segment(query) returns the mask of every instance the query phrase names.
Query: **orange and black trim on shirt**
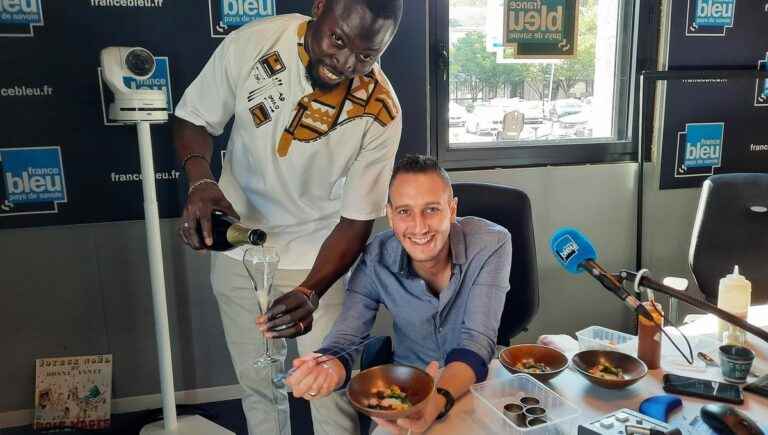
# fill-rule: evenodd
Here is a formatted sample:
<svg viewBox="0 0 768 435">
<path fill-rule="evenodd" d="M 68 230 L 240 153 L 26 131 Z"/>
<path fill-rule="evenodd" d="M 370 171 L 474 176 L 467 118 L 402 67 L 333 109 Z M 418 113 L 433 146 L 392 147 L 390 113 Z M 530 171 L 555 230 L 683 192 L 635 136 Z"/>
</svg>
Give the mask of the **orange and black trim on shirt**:
<svg viewBox="0 0 768 435">
<path fill-rule="evenodd" d="M 297 32 L 297 48 L 299 57 L 303 65 L 306 67 L 309 65 L 310 58 L 308 53 L 305 48 L 305 39 L 308 28 L 310 21 L 305 21 L 299 25 Z"/>
<path fill-rule="evenodd" d="M 277 147 L 277 154 L 281 157 L 287 156 L 293 141 L 306 142 L 317 140 L 328 134 L 339 126 L 358 118 L 369 117 L 384 128 L 399 115 L 399 108 L 394 99 L 394 94 L 375 69 L 368 74 L 345 80 L 331 90 L 316 90 L 301 98 L 295 109 L 292 120 L 282 134 Z M 297 33 L 297 45 L 298 55 L 306 68 L 309 64 L 309 55 L 304 46 L 305 38 L 309 22 L 305 22 L 299 25 Z"/>
</svg>

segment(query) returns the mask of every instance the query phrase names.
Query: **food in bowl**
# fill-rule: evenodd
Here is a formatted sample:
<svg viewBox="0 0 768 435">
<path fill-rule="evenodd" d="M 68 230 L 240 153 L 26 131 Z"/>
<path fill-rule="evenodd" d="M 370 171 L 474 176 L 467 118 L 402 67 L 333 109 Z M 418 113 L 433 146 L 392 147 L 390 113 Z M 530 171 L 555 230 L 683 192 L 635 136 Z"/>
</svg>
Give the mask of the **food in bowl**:
<svg viewBox="0 0 768 435">
<path fill-rule="evenodd" d="M 410 408 L 412 405 L 408 398 L 407 394 L 397 385 L 391 385 L 381 388 L 375 388 L 371 390 L 370 395 L 371 397 L 362 400 L 362 405 L 371 409 L 387 411 L 404 411 Z"/>
<path fill-rule="evenodd" d="M 576 353 L 572 358 L 573 367 L 588 381 L 603 388 L 612 389 L 621 389 L 626 388 L 640 381 L 647 373 L 647 367 L 642 361 L 635 357 L 618 351 L 600 350 L 587 350 Z"/>
<path fill-rule="evenodd" d="M 568 359 L 565 354 L 554 348 L 542 345 L 534 344 L 519 344 L 509 346 L 500 352 L 499 359 L 504 368 L 512 374 L 526 374 L 540 381 L 546 382 L 563 372 L 568 365 Z"/>
<path fill-rule="evenodd" d="M 589 369 L 589 373 L 594 376 L 604 379 L 613 380 L 624 380 L 624 375 L 622 369 L 616 367 L 609 362 L 605 360 L 600 360 L 596 365 Z"/>
<path fill-rule="evenodd" d="M 533 373 L 546 373 L 552 371 L 550 367 L 545 364 L 540 362 L 536 362 L 533 358 L 524 358 L 515 365 L 515 368 L 522 371 Z"/>
<path fill-rule="evenodd" d="M 394 420 L 406 417 L 421 410 L 429 403 L 428 399 L 434 391 L 434 378 L 421 368 L 397 364 L 387 364 L 365 369 L 350 378 L 346 394 L 351 403 L 358 411 L 367 416 L 389 420 Z M 371 399 L 381 400 L 377 396 L 379 388 L 385 391 L 396 385 L 401 394 L 395 394 L 399 399 L 406 398 L 409 405 L 405 410 L 391 410 L 386 406 L 394 404 L 388 401 L 383 405 L 386 409 L 375 409 L 367 406 Z M 379 407 L 381 403 L 372 402 L 374 406 Z M 399 404 L 404 401 L 396 400 Z"/>
</svg>

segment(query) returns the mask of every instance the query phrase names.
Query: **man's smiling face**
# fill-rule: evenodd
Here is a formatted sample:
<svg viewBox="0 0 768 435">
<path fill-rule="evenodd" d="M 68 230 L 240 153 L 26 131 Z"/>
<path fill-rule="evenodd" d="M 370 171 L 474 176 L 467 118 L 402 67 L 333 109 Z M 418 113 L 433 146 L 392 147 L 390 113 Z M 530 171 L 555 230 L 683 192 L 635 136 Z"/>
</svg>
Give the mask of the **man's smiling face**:
<svg viewBox="0 0 768 435">
<path fill-rule="evenodd" d="M 396 26 L 394 20 L 376 18 L 360 0 L 316 0 L 313 10 L 316 20 L 312 23 L 307 36 L 307 46 L 310 59 L 308 73 L 313 86 L 323 89 L 332 88 L 344 80 L 368 73 L 394 37 Z"/>
<path fill-rule="evenodd" d="M 451 225 L 456 220 L 457 200 L 453 198 L 450 186 L 441 176 L 434 172 L 418 173 L 406 173 L 397 174 L 390 187 L 389 202 L 387 206 L 387 216 L 394 233 L 414 263 L 442 261 L 449 255 L 449 237 Z"/>
</svg>

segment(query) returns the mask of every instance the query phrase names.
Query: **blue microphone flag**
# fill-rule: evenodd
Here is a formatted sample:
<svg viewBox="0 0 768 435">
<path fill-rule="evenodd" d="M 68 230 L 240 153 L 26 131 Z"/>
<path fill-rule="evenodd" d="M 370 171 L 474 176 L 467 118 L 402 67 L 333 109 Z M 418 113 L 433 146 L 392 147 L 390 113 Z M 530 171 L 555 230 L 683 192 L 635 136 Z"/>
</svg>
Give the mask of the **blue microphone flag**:
<svg viewBox="0 0 768 435">
<path fill-rule="evenodd" d="M 568 271 L 572 273 L 577 274 L 582 271 L 578 268 L 584 260 L 597 260 L 597 253 L 595 249 L 588 239 L 579 231 L 573 228 L 561 228 L 554 233 L 550 240 L 550 247 L 557 261 Z"/>
</svg>

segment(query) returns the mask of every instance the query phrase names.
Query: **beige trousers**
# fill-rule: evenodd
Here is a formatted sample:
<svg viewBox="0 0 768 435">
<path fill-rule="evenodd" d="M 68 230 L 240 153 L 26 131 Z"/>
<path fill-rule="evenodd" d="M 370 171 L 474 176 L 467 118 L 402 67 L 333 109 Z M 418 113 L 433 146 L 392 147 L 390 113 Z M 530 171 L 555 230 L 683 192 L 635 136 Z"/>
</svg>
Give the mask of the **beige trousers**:
<svg viewBox="0 0 768 435">
<path fill-rule="evenodd" d="M 255 325 L 255 318 L 260 314 L 257 297 L 241 262 L 220 253 L 212 253 L 211 282 L 217 299 L 229 351 L 238 380 L 244 390 L 242 401 L 250 435 L 287 435 L 291 434 L 287 393 L 284 385 L 275 385 L 272 380 L 274 374 L 267 369 L 253 367 L 253 362 L 264 353 L 264 338 Z M 310 401 L 315 435 L 328 435 L 359 434 L 359 426 L 356 413 L 342 393 L 337 392 L 325 398 Z M 340 313 L 343 301 L 345 280 L 341 279 L 331 287 L 320 301 L 319 308 L 314 314 L 313 331 L 297 338 L 297 347 L 301 355 L 317 350 Z M 310 270 L 277 270 L 272 291 L 282 293 L 290 291 L 303 281 Z M 281 346 L 279 340 L 273 340 L 270 346 L 272 354 L 284 360 L 286 355 L 285 346 Z M 289 360 L 274 370 L 283 370 L 291 365 Z"/>
</svg>

